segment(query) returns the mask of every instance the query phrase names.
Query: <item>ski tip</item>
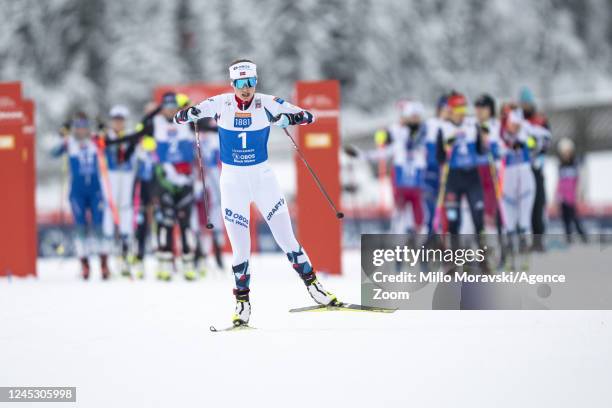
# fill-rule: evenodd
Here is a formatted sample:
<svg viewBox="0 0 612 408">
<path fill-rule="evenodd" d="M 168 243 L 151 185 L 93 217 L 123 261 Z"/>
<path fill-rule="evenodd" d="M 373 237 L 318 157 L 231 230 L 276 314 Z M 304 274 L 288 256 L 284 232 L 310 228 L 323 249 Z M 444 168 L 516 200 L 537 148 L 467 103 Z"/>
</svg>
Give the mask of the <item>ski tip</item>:
<svg viewBox="0 0 612 408">
<path fill-rule="evenodd" d="M 210 326 L 209 328 L 211 332 L 226 332 L 233 331 L 252 330 L 256 328 L 247 324 L 240 324 L 238 325 L 233 325 L 228 327 L 222 328 L 217 329 L 215 326 Z"/>
</svg>

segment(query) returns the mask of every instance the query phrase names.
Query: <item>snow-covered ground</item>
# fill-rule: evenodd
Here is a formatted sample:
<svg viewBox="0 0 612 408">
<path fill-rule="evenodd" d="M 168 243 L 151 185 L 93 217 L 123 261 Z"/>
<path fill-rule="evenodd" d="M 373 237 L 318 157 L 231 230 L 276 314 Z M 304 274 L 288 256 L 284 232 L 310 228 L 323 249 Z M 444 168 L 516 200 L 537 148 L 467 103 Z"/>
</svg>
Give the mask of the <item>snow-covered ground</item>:
<svg viewBox="0 0 612 408">
<path fill-rule="evenodd" d="M 252 258 L 252 323 L 258 330 L 229 333 L 211 333 L 208 326 L 228 324 L 233 308 L 231 275 L 211 272 L 207 278 L 192 284 L 179 279 L 167 284 L 151 279 L 133 282 L 117 279 L 102 283 L 97 272 L 89 283 L 78 280 L 76 261 L 40 260 L 38 279 L 0 280 L 0 386 L 76 386 L 78 407 L 313 407 L 612 407 L 609 381 L 612 376 L 612 311 L 557 312 L 553 311 L 399 311 L 393 314 L 343 313 L 288 314 L 287 309 L 311 303 L 301 283 L 281 255 L 259 255 Z M 344 278 L 322 277 L 323 283 L 345 300 L 359 302 L 359 253 L 344 253 Z M 57 403 L 53 406 L 76 406 Z"/>
</svg>

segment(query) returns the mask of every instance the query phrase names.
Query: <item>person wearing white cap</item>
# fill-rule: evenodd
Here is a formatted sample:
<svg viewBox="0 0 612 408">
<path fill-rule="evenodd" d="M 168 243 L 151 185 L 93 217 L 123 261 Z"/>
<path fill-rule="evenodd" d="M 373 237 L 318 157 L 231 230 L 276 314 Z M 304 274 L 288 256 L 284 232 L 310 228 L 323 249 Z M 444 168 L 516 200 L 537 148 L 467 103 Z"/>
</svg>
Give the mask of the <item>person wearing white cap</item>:
<svg viewBox="0 0 612 408">
<path fill-rule="evenodd" d="M 254 202 L 267 222 L 277 243 L 286 254 L 294 269 L 303 280 L 311 297 L 319 304 L 328 305 L 338 301 L 335 296 L 324 290 L 306 253 L 294 236 L 288 209 L 288 203 L 281 191 L 275 175 L 267 161 L 268 157 L 267 145 L 271 124 L 284 128 L 290 125 L 306 125 L 315 121 L 312 114 L 277 97 L 256 92 L 257 78 L 257 66 L 252 60 L 240 59 L 229 65 L 229 74 L 234 92 L 218 95 L 205 100 L 195 106 L 179 111 L 175 116 L 175 123 L 184 124 L 206 118 L 216 118 L 218 127 L 222 167 L 220 179 L 221 201 L 224 222 L 233 251 L 232 267 L 235 279 L 236 310 L 232 320 L 235 326 L 247 325 L 251 314 L 249 295 L 250 272 L 249 268 L 250 246 L 250 203 Z"/>
<path fill-rule="evenodd" d="M 106 131 L 105 139 L 110 142 L 105 150 L 110 185 L 110 189 L 107 193 L 103 227 L 104 234 L 109 242 L 114 241 L 115 231 L 119 234 L 121 250 L 120 265 L 120 271 L 123 276 L 130 277 L 130 271 L 128 261 L 128 252 L 133 232 L 133 220 L 132 199 L 134 176 L 133 154 L 134 149 L 122 143 L 113 143 L 109 141 L 119 141 L 126 136 L 126 121 L 129 116 L 129 109 L 122 105 L 114 105 L 109 112 L 110 120 L 110 126 Z"/>
</svg>

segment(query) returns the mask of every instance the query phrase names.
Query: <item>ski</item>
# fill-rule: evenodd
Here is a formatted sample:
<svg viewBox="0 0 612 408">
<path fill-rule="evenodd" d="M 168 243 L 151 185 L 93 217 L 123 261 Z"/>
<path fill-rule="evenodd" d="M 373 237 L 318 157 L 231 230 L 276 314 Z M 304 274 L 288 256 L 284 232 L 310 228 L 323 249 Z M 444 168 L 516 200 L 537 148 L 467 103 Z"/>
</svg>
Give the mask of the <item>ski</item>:
<svg viewBox="0 0 612 408">
<path fill-rule="evenodd" d="M 329 306 L 323 305 L 317 305 L 298 308 L 290 309 L 289 312 L 291 313 L 304 312 L 314 312 L 337 311 L 345 311 L 366 312 L 389 313 L 394 313 L 397 309 L 368 306 L 356 304 L 344 303 L 338 303 L 338 304 Z"/>
<path fill-rule="evenodd" d="M 215 326 L 210 326 L 209 328 L 211 332 L 221 332 L 234 331 L 253 330 L 256 328 L 251 326 L 247 324 L 242 324 L 240 325 L 233 325 L 228 327 L 222 328 L 217 329 Z"/>
</svg>

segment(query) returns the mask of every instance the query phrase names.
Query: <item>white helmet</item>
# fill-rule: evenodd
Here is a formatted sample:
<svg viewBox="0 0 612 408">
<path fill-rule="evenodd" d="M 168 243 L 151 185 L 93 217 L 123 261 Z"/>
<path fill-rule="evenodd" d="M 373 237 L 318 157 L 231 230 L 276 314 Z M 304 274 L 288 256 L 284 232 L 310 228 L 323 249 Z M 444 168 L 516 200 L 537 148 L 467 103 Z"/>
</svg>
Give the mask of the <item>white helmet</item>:
<svg viewBox="0 0 612 408">
<path fill-rule="evenodd" d="M 112 118 L 118 118 L 127 119 L 129 115 L 129 110 L 126 106 L 122 105 L 116 105 L 111 108 L 109 115 Z"/>
<path fill-rule="evenodd" d="M 400 105 L 400 116 L 405 117 L 418 116 L 419 118 L 423 118 L 425 114 L 425 110 L 422 103 L 417 101 L 403 101 Z"/>
</svg>

